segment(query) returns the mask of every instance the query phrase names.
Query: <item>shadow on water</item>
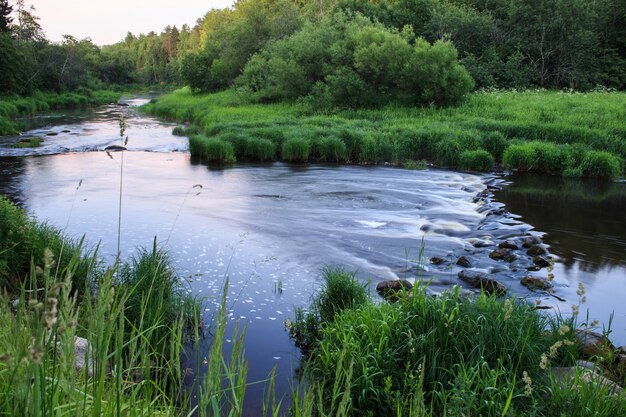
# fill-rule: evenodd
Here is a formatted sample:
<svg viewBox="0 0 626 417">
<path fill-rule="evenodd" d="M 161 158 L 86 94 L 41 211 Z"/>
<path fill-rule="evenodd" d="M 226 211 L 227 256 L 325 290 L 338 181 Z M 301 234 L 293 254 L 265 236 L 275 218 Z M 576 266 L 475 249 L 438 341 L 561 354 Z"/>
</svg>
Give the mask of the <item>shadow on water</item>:
<svg viewBox="0 0 626 417">
<path fill-rule="evenodd" d="M 626 183 L 611 183 L 572 179 L 523 175 L 509 177 L 512 183 L 497 193 L 496 198 L 505 203 L 509 211 L 522 215 L 523 220 L 538 229 L 547 233 L 545 240 L 552 245 L 552 251 L 561 257 L 564 265 L 571 268 L 577 262 L 581 269 L 590 272 L 617 266 L 626 267 L 626 227 L 624 207 L 626 207 Z"/>
</svg>

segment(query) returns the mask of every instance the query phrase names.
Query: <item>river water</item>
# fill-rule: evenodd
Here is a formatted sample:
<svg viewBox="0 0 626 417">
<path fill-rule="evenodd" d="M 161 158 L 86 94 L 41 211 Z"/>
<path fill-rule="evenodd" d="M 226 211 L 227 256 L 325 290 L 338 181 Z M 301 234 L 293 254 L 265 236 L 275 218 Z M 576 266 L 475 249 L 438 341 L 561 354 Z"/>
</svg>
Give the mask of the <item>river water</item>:
<svg viewBox="0 0 626 417">
<path fill-rule="evenodd" d="M 626 199 L 625 184 L 613 184 L 597 198 L 587 201 L 588 191 L 579 192 L 584 198 L 563 198 L 564 186 L 556 184 L 553 193 L 546 192 L 545 179 L 506 179 L 440 170 L 411 171 L 386 167 L 375 167 L 268 164 L 238 164 L 222 170 L 194 162 L 187 152 L 187 139 L 171 135 L 173 125 L 139 114 L 135 106 L 146 100 L 131 100 L 128 107 L 108 106 L 87 112 L 52 114 L 34 120 L 40 126 L 22 135 L 43 137 L 43 146 L 35 149 L 11 149 L 1 146 L 18 141 L 15 137 L 0 138 L 0 191 L 27 209 L 29 213 L 78 237 L 85 234 L 91 246 L 100 242 L 100 253 L 110 261 L 117 250 L 117 240 L 120 169 L 123 164 L 121 239 L 122 257 L 128 257 L 140 246 L 149 247 L 154 237 L 170 251 L 178 274 L 188 282 L 188 291 L 204 299 L 207 318 L 215 311 L 226 276 L 230 282 L 228 302 L 231 320 L 247 323 L 245 350 L 250 365 L 249 380 L 261 381 L 276 365 L 278 392 L 290 392 L 289 381 L 298 366 L 299 355 L 284 331 L 284 321 L 294 317 L 294 307 L 305 307 L 320 282 L 320 270 L 326 266 L 342 266 L 374 285 L 384 279 L 417 278 L 431 281 L 430 290 L 436 292 L 458 283 L 456 259 L 463 254 L 470 257 L 475 269 L 492 273 L 514 293 L 567 313 L 578 299 L 575 293 L 580 280 L 587 286 L 587 304 L 592 316 L 606 325 L 613 310 L 613 340 L 626 345 L 626 309 L 620 301 L 626 289 L 626 233 L 622 208 Z M 528 259 L 521 254 L 511 265 L 487 257 L 496 242 L 528 235 L 542 236 L 559 260 L 554 268 L 557 299 L 545 293 L 531 293 L 518 283 L 527 273 Z M 103 151 L 108 145 L 119 144 L 119 117 L 126 117 L 129 152 L 107 152 Z M 255 415 L 263 389 L 261 384 L 249 390 L 250 415 Z M 511 182 L 493 195 L 486 193 L 486 184 L 505 184 Z M 446 261 L 438 267 L 427 262 L 434 255 Z M 487 198 L 475 198 L 482 191 Z"/>
</svg>

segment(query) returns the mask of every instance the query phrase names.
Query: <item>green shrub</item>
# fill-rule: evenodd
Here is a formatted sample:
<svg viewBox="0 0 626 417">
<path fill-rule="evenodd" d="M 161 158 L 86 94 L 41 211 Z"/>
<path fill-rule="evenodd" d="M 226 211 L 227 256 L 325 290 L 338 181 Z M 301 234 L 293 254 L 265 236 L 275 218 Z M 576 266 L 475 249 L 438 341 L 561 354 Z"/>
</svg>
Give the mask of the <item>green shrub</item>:
<svg viewBox="0 0 626 417">
<path fill-rule="evenodd" d="M 462 148 L 458 140 L 449 138 L 443 140 L 439 142 L 435 145 L 435 154 L 434 158 L 437 164 L 443 167 L 451 168 L 455 168 L 459 166 L 460 160 L 460 155 L 462 151 Z"/>
<path fill-rule="evenodd" d="M 618 157 L 603 151 L 588 151 L 585 154 L 581 163 L 581 168 L 584 176 L 585 176 L 607 180 L 618 178 L 622 175 L 624 167 L 624 162 Z"/>
<path fill-rule="evenodd" d="M 271 141 L 266 139 L 252 138 L 245 138 L 245 147 L 243 157 L 248 160 L 257 161 L 268 161 L 273 159 L 275 155 L 275 145 Z"/>
<path fill-rule="evenodd" d="M 427 169 L 428 165 L 426 160 L 407 160 L 403 163 L 403 167 L 404 169 L 413 170 L 423 170 Z"/>
<path fill-rule="evenodd" d="M 486 172 L 491 170 L 494 163 L 494 159 L 492 155 L 488 152 L 484 150 L 476 150 L 474 151 L 465 151 L 461 153 L 460 158 L 460 167 L 465 170 Z"/>
<path fill-rule="evenodd" d="M 483 136 L 482 141 L 481 147 L 489 152 L 493 156 L 496 161 L 502 161 L 503 154 L 507 146 L 507 142 L 505 137 L 498 131 L 492 131 L 494 132 L 489 132 Z"/>
<path fill-rule="evenodd" d="M 529 171 L 534 165 L 535 157 L 533 148 L 527 144 L 511 144 L 505 151 L 503 155 L 503 163 L 506 168 L 519 171 Z"/>
<path fill-rule="evenodd" d="M 347 147 L 343 141 L 336 137 L 326 137 L 321 140 L 319 146 L 321 155 L 320 156 L 322 161 L 329 162 L 344 162 L 347 158 Z"/>
<path fill-rule="evenodd" d="M 281 155 L 283 160 L 289 162 L 306 162 L 309 157 L 310 148 L 310 144 L 308 140 L 303 138 L 292 138 L 287 140 L 283 143 Z"/>
<path fill-rule="evenodd" d="M 189 138 L 189 147 L 192 156 L 198 157 L 205 161 L 212 163 L 232 163 L 236 161 L 232 143 L 227 142 L 216 138 L 207 138 L 206 136 L 196 135 Z"/>
</svg>

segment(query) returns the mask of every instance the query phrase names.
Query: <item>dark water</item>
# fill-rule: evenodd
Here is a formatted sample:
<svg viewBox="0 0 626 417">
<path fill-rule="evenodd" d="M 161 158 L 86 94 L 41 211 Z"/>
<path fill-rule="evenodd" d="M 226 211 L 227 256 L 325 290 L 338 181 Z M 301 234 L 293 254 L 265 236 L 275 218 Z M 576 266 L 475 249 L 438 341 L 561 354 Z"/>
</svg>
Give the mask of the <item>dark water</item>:
<svg viewBox="0 0 626 417">
<path fill-rule="evenodd" d="M 554 272 L 559 292 L 569 301 L 558 305 L 563 312 L 571 312 L 570 304 L 578 302 L 579 296 L 575 294 L 580 282 L 586 289 L 586 303 L 581 304 L 580 321 L 585 321 L 588 309 L 590 320 L 600 320 L 599 329 L 609 324 L 609 319 L 613 313 L 611 339 L 620 344 L 626 344 L 626 183 L 604 183 L 539 176 L 517 175 L 507 178 L 511 183 L 496 193 L 496 199 L 504 203 L 509 211 L 522 215 L 520 220 L 533 225 L 536 229 L 545 232 L 544 241 L 551 245 L 550 251 L 561 259 L 556 263 Z"/>
<path fill-rule="evenodd" d="M 410 171 L 385 167 L 257 165 L 239 165 L 226 169 L 216 169 L 192 162 L 186 150 L 186 138 L 171 136 L 172 125 L 141 115 L 132 107 L 111 106 L 83 115 L 55 115 L 53 124 L 36 129 L 27 135 L 59 134 L 45 137 L 44 147 L 33 150 L 15 150 L 0 147 L 0 192 L 20 203 L 28 212 L 61 228 L 74 237 L 86 233 L 89 244 L 101 243 L 101 253 L 109 260 L 116 254 L 121 154 L 101 152 L 105 146 L 119 143 L 118 119 L 123 114 L 128 120 L 129 152 L 124 152 L 123 171 L 122 256 L 130 256 L 138 246 L 150 246 L 154 237 L 171 252 L 178 274 L 187 280 L 190 292 L 204 298 L 207 318 L 215 311 L 226 276 L 230 282 L 228 301 L 231 322 L 247 323 L 245 347 L 250 381 L 261 381 L 276 365 L 278 393 L 287 393 L 300 356 L 284 332 L 284 319 L 293 318 L 295 307 L 305 307 L 320 281 L 320 270 L 325 266 L 343 266 L 374 285 L 382 279 L 421 277 L 432 281 L 430 288 L 434 293 L 459 282 L 455 262 L 459 255 L 471 255 L 476 269 L 493 273 L 517 295 L 535 298 L 564 310 L 576 301 L 575 289 L 579 279 L 588 284 L 588 306 L 606 323 L 606 308 L 611 304 L 616 311 L 614 325 L 617 337 L 624 339 L 625 310 L 618 302 L 626 287 L 624 272 L 624 225 L 620 210 L 624 202 L 624 186 L 620 185 L 585 215 L 556 213 L 554 201 L 525 189 L 517 179 L 496 196 L 510 211 L 524 217 L 494 216 L 484 209 L 501 207 L 502 203 L 485 204 L 473 198 L 486 187 L 487 177 L 441 170 Z M 522 260 L 507 267 L 487 257 L 494 244 L 504 239 L 529 234 L 541 235 L 544 230 L 552 251 L 564 259 L 555 269 L 558 293 L 569 300 L 561 303 L 545 294 L 530 293 L 518 283 L 524 272 Z M 258 415 L 262 383 L 247 392 L 247 415 Z M 448 261 L 440 268 L 418 260 L 423 246 L 425 260 L 435 255 Z M 613 207 L 613 225 L 604 224 L 608 217 L 605 203 Z M 14 142 L 18 138 L 0 138 L 0 144 Z"/>
</svg>

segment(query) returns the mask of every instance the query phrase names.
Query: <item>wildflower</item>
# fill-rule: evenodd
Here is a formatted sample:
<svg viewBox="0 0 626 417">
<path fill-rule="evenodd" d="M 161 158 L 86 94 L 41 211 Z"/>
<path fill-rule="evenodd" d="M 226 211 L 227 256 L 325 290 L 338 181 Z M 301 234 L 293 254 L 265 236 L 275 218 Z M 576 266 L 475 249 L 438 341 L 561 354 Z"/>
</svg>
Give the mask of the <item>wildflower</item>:
<svg viewBox="0 0 626 417">
<path fill-rule="evenodd" d="M 44 265 L 47 269 L 48 268 L 53 265 L 54 260 L 52 251 L 48 248 L 46 247 L 44 250 Z"/>
<path fill-rule="evenodd" d="M 549 365 L 549 361 L 548 357 L 544 352 L 541 356 L 540 367 L 542 370 L 546 370 L 547 369 Z"/>
<path fill-rule="evenodd" d="M 29 350 L 29 359 L 34 363 L 40 363 L 42 358 L 43 358 L 44 352 L 42 348 L 40 347 L 30 347 Z"/>
<path fill-rule="evenodd" d="M 568 325 L 563 325 L 559 328 L 558 333 L 562 336 L 563 336 L 568 333 L 569 333 L 571 329 L 570 328 Z"/>
<path fill-rule="evenodd" d="M 504 317 L 504 321 L 506 321 L 511 317 L 513 310 L 513 304 L 510 299 L 508 299 L 505 301 L 505 305 L 507 308 L 507 310 Z"/>
<path fill-rule="evenodd" d="M 533 391 L 532 384 L 532 379 L 531 379 L 526 371 L 523 371 L 523 375 L 522 379 L 525 385 L 524 388 L 524 393 L 527 397 L 531 395 Z"/>
<path fill-rule="evenodd" d="M 598 326 L 599 324 L 599 320 L 595 319 L 597 320 L 593 320 L 590 324 L 590 327 L 594 328 Z"/>
<path fill-rule="evenodd" d="M 579 306 L 577 305 L 572 305 L 572 315 L 574 316 L 578 315 L 579 311 Z"/>
<path fill-rule="evenodd" d="M 563 344 L 563 341 L 556 341 L 550 348 L 550 358 L 556 358 L 558 351 Z"/>
<path fill-rule="evenodd" d="M 586 290 L 583 283 L 581 282 L 578 283 L 578 288 L 576 292 L 576 293 L 579 297 L 583 297 L 585 295 L 586 291 Z"/>
</svg>

